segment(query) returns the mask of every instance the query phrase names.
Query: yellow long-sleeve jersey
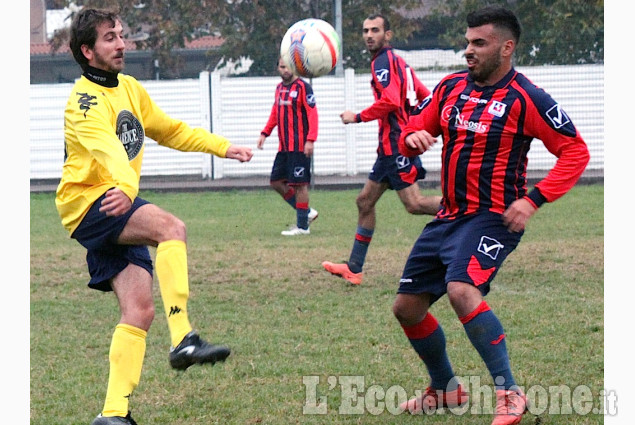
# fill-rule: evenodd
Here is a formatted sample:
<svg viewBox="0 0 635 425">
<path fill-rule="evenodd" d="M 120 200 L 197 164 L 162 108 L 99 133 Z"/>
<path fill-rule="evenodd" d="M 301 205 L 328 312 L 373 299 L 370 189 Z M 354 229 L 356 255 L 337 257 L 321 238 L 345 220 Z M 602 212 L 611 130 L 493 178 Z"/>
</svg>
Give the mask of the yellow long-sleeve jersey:
<svg viewBox="0 0 635 425">
<path fill-rule="evenodd" d="M 84 73 L 72 89 L 65 111 L 65 158 L 61 178 L 56 195 L 56 205 L 64 227 L 72 234 L 94 202 L 110 188 L 119 188 L 134 201 L 138 193 L 145 137 L 149 137 L 161 145 L 181 151 L 202 152 L 224 157 L 230 145 L 226 138 L 213 134 L 201 128 L 193 128 L 181 121 L 171 118 L 157 106 L 140 83 L 133 77 L 121 74 L 102 77 L 97 73 Z"/>
</svg>

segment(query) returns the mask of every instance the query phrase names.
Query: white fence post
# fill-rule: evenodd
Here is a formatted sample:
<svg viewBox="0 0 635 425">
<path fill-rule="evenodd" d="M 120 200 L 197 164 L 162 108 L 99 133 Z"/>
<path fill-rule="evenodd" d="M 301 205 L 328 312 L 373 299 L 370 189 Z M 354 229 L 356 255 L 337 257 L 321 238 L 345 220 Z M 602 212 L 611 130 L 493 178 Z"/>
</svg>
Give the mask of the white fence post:
<svg viewBox="0 0 635 425">
<path fill-rule="evenodd" d="M 204 71 L 199 74 L 200 100 L 201 126 L 211 132 L 211 114 L 210 83 L 210 72 Z M 212 178 L 212 167 L 213 155 L 203 155 L 201 162 L 202 179 Z"/>
<path fill-rule="evenodd" d="M 357 175 L 357 166 L 356 125 L 345 125 L 345 139 L 346 147 L 345 151 L 346 159 L 346 175 Z M 345 101 L 345 106 L 346 110 L 356 111 L 356 107 L 355 74 L 355 70 L 351 68 L 347 68 L 344 75 L 345 81 L 345 91 L 344 95 Z"/>
<path fill-rule="evenodd" d="M 211 118 L 212 116 L 211 125 L 211 131 L 216 134 L 223 135 L 222 121 L 221 116 L 222 110 L 222 104 L 221 100 L 222 96 L 221 87 L 221 76 L 219 72 L 215 71 L 211 73 Z M 224 176 L 223 169 L 224 161 L 218 160 L 212 155 L 212 179 L 219 179 Z"/>
</svg>

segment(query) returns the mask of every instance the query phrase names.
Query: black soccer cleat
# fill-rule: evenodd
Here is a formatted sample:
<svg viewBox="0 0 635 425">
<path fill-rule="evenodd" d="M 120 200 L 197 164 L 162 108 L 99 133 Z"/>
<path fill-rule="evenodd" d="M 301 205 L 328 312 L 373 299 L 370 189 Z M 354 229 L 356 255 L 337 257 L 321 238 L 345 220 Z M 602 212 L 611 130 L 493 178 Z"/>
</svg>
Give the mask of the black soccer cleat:
<svg viewBox="0 0 635 425">
<path fill-rule="evenodd" d="M 220 345 L 210 344 L 200 338 L 196 331 L 190 331 L 184 338 L 178 346 L 170 349 L 169 360 L 171 367 L 178 370 L 185 370 L 190 366 L 194 364 L 200 364 L 209 363 L 213 364 L 219 361 L 224 361 L 230 355 L 230 351 L 229 347 Z"/>
<path fill-rule="evenodd" d="M 125 417 L 104 417 L 100 414 L 94 419 L 91 425 L 138 425 L 131 416 L 130 411 Z"/>
</svg>

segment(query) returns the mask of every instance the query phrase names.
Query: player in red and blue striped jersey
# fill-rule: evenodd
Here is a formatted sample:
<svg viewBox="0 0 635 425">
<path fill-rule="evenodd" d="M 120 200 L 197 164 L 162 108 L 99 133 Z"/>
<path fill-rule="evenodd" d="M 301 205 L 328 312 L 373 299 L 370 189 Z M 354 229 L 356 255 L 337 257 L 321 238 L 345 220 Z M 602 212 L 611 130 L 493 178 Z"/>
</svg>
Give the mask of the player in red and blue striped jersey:
<svg viewBox="0 0 635 425">
<path fill-rule="evenodd" d="M 266 138 L 270 135 L 274 128 L 278 128 L 279 145 L 272 169 L 270 180 L 271 187 L 282 196 L 284 200 L 296 210 L 296 225 L 281 233 L 286 236 L 306 235 L 310 233 L 309 225 L 319 216 L 317 210 L 309 207 L 309 186 L 311 179 L 311 160 L 314 150 L 314 144 L 318 135 L 318 113 L 313 90 L 310 84 L 293 73 L 280 57 L 277 68 L 282 80 L 276 87 L 275 98 L 268 121 L 262 131 L 257 144 L 258 149 L 262 149 Z"/>
<path fill-rule="evenodd" d="M 363 22 L 363 37 L 369 51 L 372 55 L 371 68 L 372 73 L 371 84 L 375 102 L 357 114 L 347 110 L 341 114 L 341 119 L 344 124 L 358 123 L 378 120 L 378 129 L 379 142 L 376 161 L 363 188 L 356 199 L 358 210 L 358 223 L 353 245 L 348 262 L 339 264 L 326 261 L 322 263 L 323 267 L 332 274 L 339 276 L 356 285 L 361 284 L 366 254 L 374 232 L 376 221 L 375 205 L 386 190 L 395 190 L 407 211 L 412 214 L 436 214 L 439 208 L 440 196 L 423 196 L 416 181 L 424 178 L 426 173 L 417 154 L 406 156 L 399 153 L 398 142 L 402 129 L 406 126 L 410 110 L 430 93 L 403 59 L 395 53 L 389 43 L 392 36 L 389 21 L 382 15 L 371 15 Z"/>
<path fill-rule="evenodd" d="M 496 390 L 497 404 L 493 425 L 517 424 L 526 410 L 526 398 L 512 376 L 502 325 L 484 298 L 489 292 L 491 283 L 503 262 L 519 243 L 528 221 L 543 203 L 556 201 L 574 186 L 582 174 L 589 160 L 588 148 L 570 119 L 559 104 L 512 66 L 512 57 L 520 36 L 521 26 L 513 12 L 497 7 L 487 7 L 468 15 L 465 53 L 468 69 L 443 78 L 428 99 L 421 103 L 402 133 L 399 150 L 405 155 L 421 154 L 430 148 L 440 135 L 443 144 L 441 178 L 443 197 L 438 215 L 424 229 L 414 245 L 404 268 L 393 310 L 412 346 L 425 364 L 430 376 L 430 386 L 422 396 L 404 403 L 403 408 L 414 412 L 467 400 L 466 395 L 456 380 L 445 349 L 445 338 L 442 328 L 428 310 L 441 297 L 446 294 L 468 337 L 489 370 Z M 557 159 L 552 169 L 530 192 L 527 188 L 527 154 L 533 139 L 539 139 Z"/>
</svg>

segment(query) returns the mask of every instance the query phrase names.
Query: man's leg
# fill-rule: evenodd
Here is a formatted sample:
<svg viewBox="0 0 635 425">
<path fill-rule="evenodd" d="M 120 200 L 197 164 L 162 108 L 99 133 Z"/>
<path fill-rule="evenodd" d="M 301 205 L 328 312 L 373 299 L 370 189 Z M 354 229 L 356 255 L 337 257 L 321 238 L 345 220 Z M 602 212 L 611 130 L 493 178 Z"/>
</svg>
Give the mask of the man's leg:
<svg viewBox="0 0 635 425">
<path fill-rule="evenodd" d="M 374 231 L 376 223 L 376 204 L 388 187 L 386 183 L 379 183 L 369 180 L 367 180 L 365 185 L 355 201 L 358 209 L 358 223 L 355 238 L 349 259 L 348 266 L 353 273 L 359 273 L 362 271 L 366 256 Z"/>
<path fill-rule="evenodd" d="M 362 270 L 365 262 L 365 258 L 374 232 L 376 221 L 375 205 L 389 186 L 384 183 L 378 183 L 368 179 L 356 199 L 356 203 L 358 210 L 358 222 L 354 241 L 348 263 L 339 264 L 326 261 L 322 263 L 323 267 L 332 274 L 340 276 L 353 284 L 361 284 L 363 275 Z"/>
<path fill-rule="evenodd" d="M 484 300 L 479 290 L 471 284 L 460 282 L 449 282 L 448 287 L 448 296 L 451 304 L 462 323 L 469 339 L 485 363 L 491 375 L 497 389 L 508 389 L 516 386 L 511 370 L 505 342 L 505 333 L 500 321 Z"/>
<path fill-rule="evenodd" d="M 467 402 L 469 396 L 460 385 L 455 375 L 446 352 L 446 339 L 442 328 L 436 319 L 429 311 L 429 293 L 416 294 L 398 293 L 393 306 L 393 311 L 411 345 L 426 367 L 430 378 L 430 384 L 422 394 L 399 405 L 402 410 L 414 414 L 428 413 L 442 407 L 455 407 Z"/>
<path fill-rule="evenodd" d="M 176 217 L 153 204 L 148 204 L 139 208 L 130 218 L 119 237 L 118 244 L 136 244 L 156 246 L 156 271 L 162 299 L 170 333 L 173 350 L 170 355 L 170 360 L 173 367 L 179 369 L 185 369 L 195 363 L 212 363 L 225 360 L 231 351 L 226 347 L 210 345 L 200 339 L 192 330 L 187 311 L 187 304 L 189 296 L 189 287 L 186 242 L 186 231 L 184 223 Z M 181 348 L 182 343 L 187 346 Z"/>
<path fill-rule="evenodd" d="M 118 243 L 125 244 L 143 244 L 157 247 L 155 265 L 159 286 L 173 346 L 177 346 L 192 329 L 189 320 L 187 310 L 187 303 L 189 296 L 189 288 L 186 245 L 186 230 L 183 222 L 171 214 L 152 204 L 148 204 L 141 207 L 132 215 L 118 239 Z"/>
<path fill-rule="evenodd" d="M 456 281 L 448 283 L 448 296 L 453 307 L 464 327 L 466 334 L 484 362 L 494 382 L 497 400 L 496 411 L 492 425 L 510 425 L 519 423 L 527 408 L 527 401 L 525 395 L 516 384 L 512 374 L 506 347 L 504 330 L 498 318 L 483 299 L 479 290 L 471 284 Z"/>
<path fill-rule="evenodd" d="M 297 227 L 303 229 L 309 229 L 309 194 L 308 185 L 304 184 L 295 186 L 296 202 L 296 209 Z"/>
<path fill-rule="evenodd" d="M 436 215 L 440 207 L 441 197 L 436 195 L 432 196 L 424 196 L 420 191 L 418 184 L 416 183 L 403 189 L 397 191 L 398 196 L 408 212 L 409 214 L 420 215 L 426 214 L 431 215 Z"/>
<path fill-rule="evenodd" d="M 129 398 L 139 382 L 145 354 L 146 342 L 146 336 L 154 317 L 154 303 L 152 295 L 152 277 L 146 270 L 133 264 L 129 264 L 125 269 L 112 279 L 111 285 L 119 303 L 121 314 L 120 322 L 116 327 L 112 337 L 109 355 L 110 368 L 107 392 L 102 413 L 103 417 L 125 417 L 129 410 Z"/>
<path fill-rule="evenodd" d="M 270 181 L 270 186 L 294 209 L 296 209 L 297 198 L 296 191 L 293 187 L 288 185 L 286 181 L 282 180 L 276 180 L 274 181 Z"/>
<path fill-rule="evenodd" d="M 446 342 L 444 333 L 442 328 L 433 315 L 428 311 L 429 305 L 429 295 L 425 293 L 421 294 L 405 294 L 399 293 L 393 305 L 393 312 L 403 329 L 413 348 L 424 363 L 431 378 L 430 387 L 439 390 L 455 390 L 454 374 L 446 352 Z"/>
</svg>

